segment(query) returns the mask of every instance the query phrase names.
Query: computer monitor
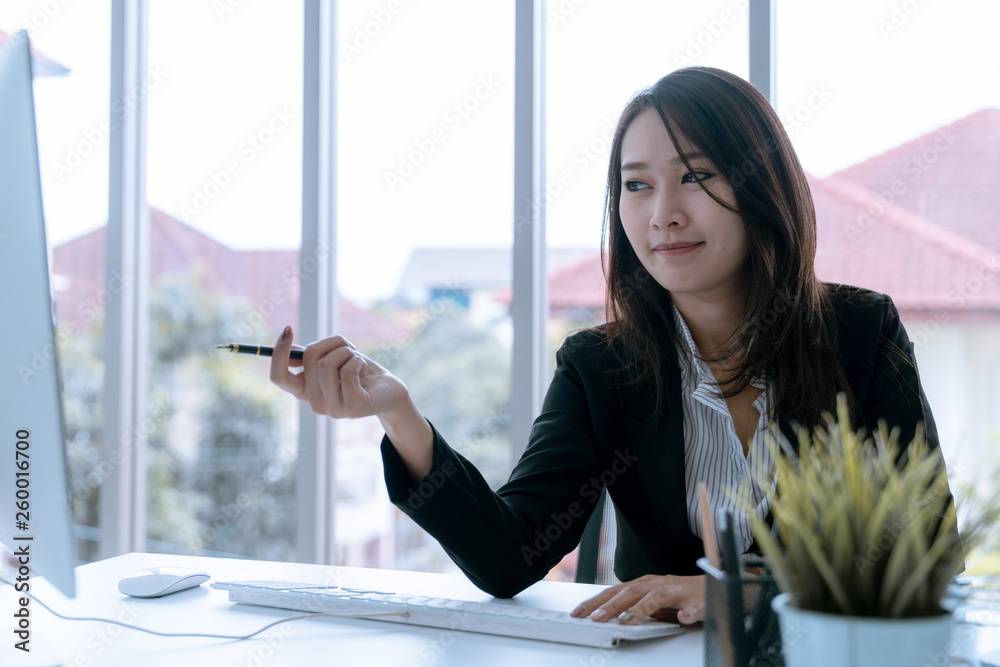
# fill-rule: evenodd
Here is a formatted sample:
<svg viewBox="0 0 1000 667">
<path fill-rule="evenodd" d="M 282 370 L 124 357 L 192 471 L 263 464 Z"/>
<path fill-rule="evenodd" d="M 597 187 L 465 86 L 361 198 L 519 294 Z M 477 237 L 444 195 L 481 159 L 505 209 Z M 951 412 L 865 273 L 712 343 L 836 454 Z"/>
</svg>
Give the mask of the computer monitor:
<svg viewBox="0 0 1000 667">
<path fill-rule="evenodd" d="M 32 70 L 27 33 L 22 30 L 0 47 L 0 316 L 3 322 L 0 337 L 0 541 L 10 548 L 31 573 L 14 573 L 30 586 L 31 577 L 42 576 L 68 597 L 75 596 L 74 552 L 67 480 L 66 453 L 46 237 L 44 225 L 32 86 Z"/>
</svg>

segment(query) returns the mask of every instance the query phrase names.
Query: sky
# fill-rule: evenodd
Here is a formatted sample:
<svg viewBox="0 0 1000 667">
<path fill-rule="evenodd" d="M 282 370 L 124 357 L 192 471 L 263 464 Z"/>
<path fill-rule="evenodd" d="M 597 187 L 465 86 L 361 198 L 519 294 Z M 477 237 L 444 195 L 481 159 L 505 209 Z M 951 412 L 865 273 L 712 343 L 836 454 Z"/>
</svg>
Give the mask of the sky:
<svg viewBox="0 0 1000 667">
<path fill-rule="evenodd" d="M 509 246 L 512 209 L 513 0 L 477 3 L 448 0 L 344 0 L 339 3 L 338 164 L 339 282 L 344 295 L 362 303 L 393 294 L 411 249 L 418 246 Z M 300 240 L 302 6 L 287 0 L 150 0 L 149 75 L 139 94 L 148 99 L 148 202 L 235 249 L 296 248 Z M 823 177 L 985 107 L 1000 107 L 1000 52 L 991 30 L 1000 23 L 1000 4 L 989 0 L 843 0 L 837 3 L 777 0 L 777 109 L 808 172 Z M 711 65 L 747 76 L 746 1 L 549 0 L 547 22 L 547 191 L 545 205 L 550 246 L 598 248 L 610 129 L 631 94 L 681 65 Z M 38 79 L 35 90 L 45 205 L 52 242 L 62 242 L 105 224 L 107 216 L 109 0 L 3 0 L 0 29 L 10 32 L 26 26 L 38 50 L 72 69 L 67 77 Z M 131 109 L 128 97 L 115 111 Z"/>
</svg>

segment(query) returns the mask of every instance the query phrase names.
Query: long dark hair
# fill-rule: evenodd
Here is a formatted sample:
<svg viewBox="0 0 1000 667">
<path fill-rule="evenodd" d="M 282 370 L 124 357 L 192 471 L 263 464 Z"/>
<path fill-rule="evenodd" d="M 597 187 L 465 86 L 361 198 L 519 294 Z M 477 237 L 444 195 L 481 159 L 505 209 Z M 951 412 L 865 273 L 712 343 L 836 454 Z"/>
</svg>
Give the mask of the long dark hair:
<svg viewBox="0 0 1000 667">
<path fill-rule="evenodd" d="M 855 404 L 838 354 L 836 321 L 827 287 L 815 277 L 816 225 L 814 208 L 806 177 L 778 118 L 766 99 L 748 82 L 726 71 L 705 67 L 679 68 L 632 98 L 620 117 L 612 144 L 604 218 L 607 331 L 608 340 L 620 350 L 635 382 L 649 384 L 654 396 L 653 421 L 659 417 L 668 376 L 677 371 L 676 346 L 680 340 L 673 318 L 670 294 L 649 277 L 628 240 L 620 216 L 622 141 L 627 128 L 640 112 L 655 109 L 678 153 L 683 156 L 679 138 L 689 141 L 708 158 L 734 190 L 735 208 L 702 186 L 717 203 L 742 215 L 749 253 L 743 267 L 747 295 L 739 326 L 721 352 L 705 361 L 733 360 L 734 373 L 719 393 L 723 398 L 738 395 L 754 378 L 766 378 L 774 394 L 770 417 L 812 427 L 820 423 L 823 411 L 834 412 L 837 392 L 846 392 L 853 409 Z"/>
</svg>

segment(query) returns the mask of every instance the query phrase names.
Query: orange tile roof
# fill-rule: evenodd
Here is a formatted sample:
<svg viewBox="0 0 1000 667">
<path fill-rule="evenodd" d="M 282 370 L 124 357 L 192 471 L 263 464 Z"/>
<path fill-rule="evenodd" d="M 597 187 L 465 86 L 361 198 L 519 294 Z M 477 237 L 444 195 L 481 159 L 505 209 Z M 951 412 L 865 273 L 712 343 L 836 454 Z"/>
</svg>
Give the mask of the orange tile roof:
<svg viewBox="0 0 1000 667">
<path fill-rule="evenodd" d="M 294 250 L 260 251 L 238 251 L 230 248 L 158 209 L 150 208 L 150 274 L 152 282 L 164 275 L 189 272 L 196 265 L 201 286 L 206 290 L 247 297 L 275 334 L 287 324 L 296 324 L 300 297 L 298 278 L 300 253 Z M 111 296 L 104 273 L 105 228 L 101 227 L 56 247 L 53 252 L 53 273 L 69 279 L 69 288 L 57 292 L 56 309 L 59 320 L 84 329 L 91 324 L 95 312 L 103 307 Z M 340 333 L 357 344 L 395 340 L 405 332 L 404 328 L 341 297 L 340 302 Z"/>
<path fill-rule="evenodd" d="M 890 294 L 902 312 L 913 318 L 955 321 L 1000 321 L 1000 187 L 1000 109 L 985 109 L 824 179 L 808 178 L 817 215 L 818 250 L 815 269 L 820 280 L 858 285 Z M 575 266 L 550 274 L 550 301 L 552 309 L 603 308 L 605 288 L 599 252 Z"/>
<path fill-rule="evenodd" d="M 834 177 L 853 182 L 907 210 L 995 251 L 1000 252 L 1000 117 L 1000 109 L 983 109 L 839 172 Z"/>
<path fill-rule="evenodd" d="M 993 251 L 953 231 L 933 223 L 898 206 L 871 207 L 878 197 L 868 190 L 833 175 L 820 181 L 811 179 L 810 184 L 817 213 L 818 249 L 816 259 L 816 273 L 821 280 L 859 285 L 890 295 L 901 311 L 915 315 L 969 319 L 976 314 L 1000 318 L 1000 265 L 1000 252 Z"/>
</svg>

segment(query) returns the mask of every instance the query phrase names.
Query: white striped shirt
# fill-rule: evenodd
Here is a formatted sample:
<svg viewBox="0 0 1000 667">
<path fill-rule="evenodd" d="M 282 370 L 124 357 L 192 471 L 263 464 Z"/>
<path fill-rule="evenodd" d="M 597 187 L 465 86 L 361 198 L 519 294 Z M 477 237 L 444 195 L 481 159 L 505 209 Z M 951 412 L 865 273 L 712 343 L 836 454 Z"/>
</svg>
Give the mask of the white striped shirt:
<svg viewBox="0 0 1000 667">
<path fill-rule="evenodd" d="M 768 490 L 773 489 L 772 458 L 766 443 L 769 427 L 768 410 L 772 393 L 764 382 L 758 379 L 749 384 L 763 391 L 752 404 L 760 415 L 749 451 L 745 455 L 725 399 L 718 396 L 719 389 L 713 374 L 705 362 L 697 357 L 697 347 L 681 313 L 674 307 L 675 321 L 687 346 L 678 348 L 681 376 L 681 389 L 683 413 L 687 510 L 690 528 L 695 535 L 702 537 L 697 496 L 698 481 L 705 481 L 715 525 L 718 531 L 720 511 L 729 511 L 733 514 L 737 549 L 743 554 L 753 542 L 749 520 L 742 507 L 751 505 L 762 519 L 769 511 Z M 770 480 L 769 489 L 762 489 L 757 483 L 761 480 Z M 786 440 L 776 428 L 779 442 Z M 732 499 L 726 489 L 731 489 L 737 498 Z"/>
</svg>

